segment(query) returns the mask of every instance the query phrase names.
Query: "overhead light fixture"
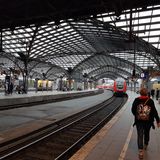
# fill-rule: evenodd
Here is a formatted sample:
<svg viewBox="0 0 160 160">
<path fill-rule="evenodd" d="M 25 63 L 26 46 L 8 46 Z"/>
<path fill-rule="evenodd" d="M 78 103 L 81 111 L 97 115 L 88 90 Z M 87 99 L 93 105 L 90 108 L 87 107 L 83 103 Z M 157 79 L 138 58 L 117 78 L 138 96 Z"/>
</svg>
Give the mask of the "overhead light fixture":
<svg viewBox="0 0 160 160">
<path fill-rule="evenodd" d="M 154 81 L 158 81 L 158 79 L 156 78 L 151 78 L 153 79 L 149 80 L 153 82 Z"/>
</svg>

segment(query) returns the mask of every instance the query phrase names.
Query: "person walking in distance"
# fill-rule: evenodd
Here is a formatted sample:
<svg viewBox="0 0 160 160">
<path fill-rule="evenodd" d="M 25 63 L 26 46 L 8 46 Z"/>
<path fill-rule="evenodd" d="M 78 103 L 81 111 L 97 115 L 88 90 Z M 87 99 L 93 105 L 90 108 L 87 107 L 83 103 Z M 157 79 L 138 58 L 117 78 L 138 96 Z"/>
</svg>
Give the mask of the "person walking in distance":
<svg viewBox="0 0 160 160">
<path fill-rule="evenodd" d="M 154 98 L 155 92 L 154 88 L 153 90 L 152 88 L 151 93 L 152 98 Z"/>
<path fill-rule="evenodd" d="M 160 119 L 153 100 L 147 96 L 148 92 L 146 88 L 142 88 L 140 91 L 140 96 L 136 98 L 135 99 L 132 105 L 132 109 L 131 110 L 135 118 L 135 121 L 133 126 L 136 125 L 137 131 L 137 140 L 139 152 L 139 158 L 143 160 L 144 150 L 146 150 L 149 143 L 150 137 L 150 132 L 151 126 L 154 130 L 155 128 L 154 123 L 154 119 L 156 119 L 158 129 L 160 126 Z"/>
<path fill-rule="evenodd" d="M 159 96 L 159 89 L 157 87 L 156 94 L 156 100 L 158 100 Z"/>
</svg>

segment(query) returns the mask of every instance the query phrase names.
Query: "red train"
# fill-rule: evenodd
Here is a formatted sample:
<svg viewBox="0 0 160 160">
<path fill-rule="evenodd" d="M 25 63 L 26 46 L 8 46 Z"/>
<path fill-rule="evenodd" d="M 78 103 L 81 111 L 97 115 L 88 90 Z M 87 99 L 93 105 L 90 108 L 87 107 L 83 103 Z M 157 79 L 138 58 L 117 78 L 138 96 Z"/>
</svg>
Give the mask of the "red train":
<svg viewBox="0 0 160 160">
<path fill-rule="evenodd" d="M 107 83 L 100 85 L 95 86 L 97 87 L 95 88 L 102 89 L 106 89 L 113 90 L 113 84 L 105 84 Z"/>
<path fill-rule="evenodd" d="M 124 79 L 119 79 L 121 78 L 117 79 L 114 81 L 113 90 L 115 96 L 125 96 L 126 94 L 127 87 L 126 82 Z"/>
</svg>

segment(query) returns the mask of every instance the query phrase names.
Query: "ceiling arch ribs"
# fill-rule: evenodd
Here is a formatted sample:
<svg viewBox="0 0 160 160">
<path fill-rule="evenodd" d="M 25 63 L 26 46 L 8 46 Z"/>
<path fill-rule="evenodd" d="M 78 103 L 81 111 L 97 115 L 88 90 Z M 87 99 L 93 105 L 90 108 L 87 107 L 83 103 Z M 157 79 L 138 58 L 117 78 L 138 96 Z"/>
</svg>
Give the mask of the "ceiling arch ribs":
<svg viewBox="0 0 160 160">
<path fill-rule="evenodd" d="M 137 44 L 139 48 L 137 49 L 136 54 L 142 56 L 146 57 L 147 58 L 152 60 L 155 64 L 159 65 L 160 63 L 160 55 L 158 55 L 157 49 L 149 43 L 140 38 L 136 37 L 137 41 Z M 141 47 L 144 49 L 139 49 Z"/>
<path fill-rule="evenodd" d="M 79 32 L 84 36 L 82 37 L 86 37 L 90 44 L 95 48 L 97 52 L 111 51 L 116 48 L 122 48 L 121 39 L 124 41 L 125 39 L 124 34 L 120 35 L 122 34 L 116 29 L 110 25 L 104 28 L 103 23 L 100 22 L 95 20 L 89 20 L 87 21 L 82 21 L 78 23 L 80 24 L 76 23 L 74 26 L 78 32 Z M 71 23 L 74 24 L 74 22 Z"/>
<path fill-rule="evenodd" d="M 113 80 L 117 79 L 117 76 L 112 74 L 108 74 L 110 73 L 102 75 L 101 75 L 97 77 L 95 77 L 95 81 L 97 81 L 104 78 L 108 78 Z"/>
<path fill-rule="evenodd" d="M 144 59 L 145 63 L 141 64 L 143 65 L 141 66 L 145 68 L 147 65 L 156 67 L 156 65 L 154 65 L 153 60 L 158 66 L 159 64 L 159 58 L 160 54 L 158 52 L 160 47 L 159 44 L 160 40 L 159 36 L 160 34 L 160 30 L 158 26 L 160 26 L 159 16 L 160 17 L 159 11 L 160 7 L 159 5 L 155 6 L 157 5 L 153 6 L 151 6 L 143 8 L 137 8 L 132 10 L 134 16 L 132 18 L 133 24 L 132 22 L 133 33 L 137 40 L 138 48 L 137 52 L 144 52 L 146 53 L 146 57 L 151 57 L 152 61 L 148 58 L 148 60 Z M 117 20 L 114 13 L 102 14 L 96 17 L 105 23 L 114 25 L 115 24 L 117 28 L 124 29 L 122 30 L 129 31 L 130 24 L 129 26 L 129 24 L 130 16 L 129 18 L 130 11 L 128 10 L 126 10 L 122 12 L 119 19 Z M 110 18 L 113 17 L 115 18 Z"/>
<path fill-rule="evenodd" d="M 0 57 L 1 55 L 0 60 L 4 61 L 2 63 L 6 64 L 4 66 L 4 68 L 8 69 L 11 68 L 17 68 L 21 70 L 22 69 L 24 65 L 21 60 L 17 59 L 14 55 L 10 55 L 10 54 L 3 51 L 3 52 L 0 53 Z"/>
<path fill-rule="evenodd" d="M 102 74 L 99 74 L 94 77 L 94 79 L 98 80 L 104 78 L 108 78 L 113 77 L 111 79 L 115 80 L 116 79 L 119 77 L 124 78 L 122 79 L 126 79 L 127 78 L 122 75 L 118 73 L 116 74 L 110 71 L 108 71 Z"/>
<path fill-rule="evenodd" d="M 0 69 L 5 70 L 16 66 L 13 60 L 12 61 L 8 58 L 6 56 L 2 56 L 1 54 L 0 61 Z"/>
<path fill-rule="evenodd" d="M 67 74 L 67 72 L 64 68 L 57 66 L 53 66 L 52 64 L 52 67 L 51 67 L 47 70 L 45 74 L 46 74 L 47 77 L 51 77 L 51 75 L 55 75 L 57 77 L 63 76 Z"/>
<path fill-rule="evenodd" d="M 96 75 L 100 73 L 103 73 L 107 71 L 112 71 L 114 73 L 118 73 L 118 72 L 123 74 L 124 75 L 128 76 L 126 77 L 131 77 L 132 74 L 129 72 L 119 67 L 110 65 L 105 65 L 107 66 L 100 67 L 88 73 L 88 76 L 91 77 Z"/>
<path fill-rule="evenodd" d="M 41 73 L 36 71 L 31 71 L 30 73 L 30 77 L 33 78 L 38 79 L 36 78 L 40 79 L 43 79 L 43 77 Z"/>
<path fill-rule="evenodd" d="M 63 57 L 61 58 L 62 62 L 64 60 L 62 59 L 65 55 L 66 58 L 68 54 L 68 60 L 70 56 L 70 63 L 71 63 L 68 67 L 70 67 L 70 65 L 75 66 L 73 65 L 71 60 L 75 60 L 70 55 L 72 55 L 70 54 L 75 55 L 75 57 L 82 53 L 82 54 L 87 52 L 88 53 L 92 51 L 91 45 L 89 49 L 88 48 L 88 43 L 83 40 L 81 36 L 82 35 L 76 34 L 78 33 L 74 31 L 72 27 L 71 27 L 66 23 L 64 21 L 56 31 L 53 31 L 53 36 L 50 32 L 50 41 L 48 45 L 46 50 L 43 52 L 43 56 L 39 55 L 39 58 L 47 57 L 47 55 L 48 53 L 48 60 L 50 60 L 53 64 L 55 59 L 52 60 L 51 58 L 58 57 Z M 85 58 L 87 55 L 88 54 L 85 54 Z M 43 45 L 40 47 L 43 48 Z M 63 64 L 64 65 L 66 62 L 63 63 Z M 39 41 L 41 38 L 40 36 Z M 67 69 L 67 66 L 65 68 Z M 45 32 L 44 34 L 46 34 Z M 40 52 L 39 50 L 38 52 Z M 46 56 L 44 56 L 45 54 Z"/>
<path fill-rule="evenodd" d="M 82 32 L 80 25 L 77 30 L 79 29 L 82 34 L 83 34 L 87 33 L 85 32 L 86 31 Z M 101 31 L 98 30 L 97 32 L 99 33 Z M 90 37 L 87 35 L 87 36 L 85 35 L 86 37 Z M 101 44 L 99 41 L 98 44 Z M 119 31 L 118 34 L 120 33 Z M 89 23 L 90 23 L 90 22 L 89 21 Z M 112 30 L 113 30 L 113 29 L 112 28 Z M 117 34 L 117 31 L 116 32 Z M 120 36 L 121 38 L 121 35 Z M 127 36 L 128 36 L 128 35 L 127 34 Z M 103 37 L 102 36 L 102 38 L 103 38 Z M 90 39 L 91 38 L 89 38 L 89 39 Z M 107 47 L 107 49 L 108 49 L 108 48 Z M 132 63 L 132 65 L 133 65 L 133 64 Z"/>
<path fill-rule="evenodd" d="M 30 51 L 32 47 L 32 43 L 34 42 L 34 37 L 37 35 L 34 35 L 37 31 L 36 27 L 27 28 L 23 27 L 18 27 L 13 30 L 15 31 L 10 31 L 9 29 L 3 30 L 3 47 L 4 51 L 13 55 L 17 57 L 19 55 L 16 53 L 20 52 L 24 54 L 28 54 L 27 51 Z"/>
<path fill-rule="evenodd" d="M 47 73 L 47 78 L 50 79 L 54 79 L 62 77 L 66 77 L 65 76 L 64 72 L 58 72 L 58 70 L 54 70 L 54 71 L 49 73 L 48 75 Z"/>
<path fill-rule="evenodd" d="M 30 71 L 32 71 L 39 72 L 40 74 L 44 73 L 48 79 L 49 76 L 50 77 L 51 74 L 56 73 L 54 74 L 64 75 L 66 72 L 67 71 L 63 68 L 59 66 L 57 66 L 48 62 L 41 61 L 36 59 L 35 63 L 34 61 L 33 64 L 33 65 L 29 67 L 31 68 Z"/>
<path fill-rule="evenodd" d="M 97 69 L 98 67 L 102 67 L 108 65 L 117 66 L 123 69 L 124 68 L 128 68 L 130 73 L 132 72 L 133 68 L 133 66 L 134 64 L 130 62 L 117 57 L 114 57 L 114 56 L 103 53 L 98 53 L 94 55 L 93 55 L 90 57 L 86 59 L 77 65 L 74 69 L 76 72 L 76 70 L 80 70 L 85 71 L 87 69 L 91 69 L 92 72 L 95 69 L 93 68 Z M 136 70 L 138 73 L 142 72 L 142 69 L 136 65 L 135 64 Z"/>
<path fill-rule="evenodd" d="M 71 49 L 67 48 L 66 42 L 61 38 L 63 37 L 64 39 L 65 35 L 60 33 L 63 32 L 61 31 L 66 32 L 65 26 L 61 27 L 60 25 L 60 28 L 56 29 L 54 24 L 50 24 L 49 26 L 51 27 L 48 31 L 48 27 L 47 25 L 45 26 L 41 26 L 41 29 L 38 37 L 36 42 L 38 47 L 39 47 L 37 51 L 37 49 L 35 46 L 36 54 L 33 56 L 38 57 L 42 55 L 45 56 L 43 55 L 47 56 L 47 54 L 48 50 L 50 54 L 54 54 L 54 52 L 56 52 L 63 55 L 64 50 L 67 54 L 67 52 L 71 52 Z M 43 45 L 39 46 L 39 43 Z M 62 49 L 63 47 L 63 51 Z M 62 43 L 59 43 L 60 42 Z"/>
<path fill-rule="evenodd" d="M 89 46 L 93 46 L 91 47 L 85 46 L 89 48 L 87 49 L 92 52 L 96 52 L 96 50 L 93 45 L 92 42 L 85 34 L 81 33 L 81 32 L 78 28 L 83 26 L 81 26 L 82 24 L 81 25 L 77 22 L 69 22 L 68 20 L 68 24 L 80 35 L 81 35 L 81 36 L 85 41 L 86 39 L 86 43 L 87 42 L 91 45 Z"/>
<path fill-rule="evenodd" d="M 64 70 L 61 69 L 63 68 L 58 68 L 55 66 L 56 67 L 51 67 L 46 65 L 45 67 L 43 63 L 43 67 L 41 66 L 38 67 L 38 66 L 31 71 L 30 76 L 31 74 L 33 78 L 39 78 L 36 76 L 42 77 L 40 78 L 44 78 L 43 75 L 44 73 L 45 77 L 45 78 L 49 79 L 53 79 L 52 80 L 56 78 L 60 78 L 59 77 L 64 75 L 65 74 Z"/>
<path fill-rule="evenodd" d="M 123 67 L 123 60 L 124 59 L 134 64 L 133 53 L 133 45 L 125 42 L 128 41 L 128 32 L 121 29 L 123 29 L 128 27 L 126 22 L 126 27 L 124 25 L 116 24 L 119 23 L 115 20 L 116 27 L 108 23 L 113 23 L 113 20 L 109 22 L 104 20 L 95 20 L 95 18 L 89 16 L 87 20 L 74 21 L 74 19 L 65 21 L 60 21 L 60 24 L 58 25 L 54 22 L 50 22 L 46 24 L 39 27 L 35 38 L 34 33 L 36 29 L 36 25 L 32 25 L 29 27 L 16 27 L 12 33 L 10 29 L 4 29 L 4 34 L 3 43 L 5 52 L 16 56 L 17 52 L 21 52 L 26 53 L 26 43 L 33 41 L 31 48 L 31 55 L 33 59 L 41 60 L 39 61 L 44 62 L 48 62 L 51 66 L 54 65 L 60 66 L 66 70 L 69 67 L 75 68 L 75 71 L 79 63 L 83 62 L 91 56 L 97 54 L 104 52 L 108 57 L 109 54 L 116 57 L 120 57 L 122 61 L 118 62 L 110 58 L 106 59 L 101 56 L 98 58 L 92 59 L 91 63 L 86 63 L 85 65 L 87 69 L 83 68 L 83 72 L 89 72 L 97 68 L 96 63 L 100 61 L 98 65 L 102 66 L 107 63 L 111 65 L 118 65 Z M 137 48 L 135 61 L 138 66 L 141 62 L 140 68 L 148 65 L 147 64 L 155 66 L 158 65 L 160 66 L 159 59 L 159 54 L 158 49 L 148 44 L 143 39 L 136 37 L 142 31 L 149 32 L 153 31 L 157 31 L 157 28 L 139 29 L 140 30 L 135 30 Z M 135 20 L 147 19 L 151 15 L 147 16 L 143 16 L 133 17 L 134 21 Z M 118 21 L 127 21 L 130 19 L 126 16 L 126 20 L 122 18 Z M 160 16 L 157 13 L 156 15 L 152 14 L 152 18 L 156 18 Z M 141 24 L 134 23 L 133 27 L 141 26 Z M 134 12 L 142 12 L 139 8 Z M 151 23 L 146 21 L 144 25 L 148 25 Z M 101 17 L 105 20 L 106 14 L 104 17 L 101 13 Z M 155 25 L 160 23 L 158 22 L 152 22 Z M 151 37 L 155 37 L 155 35 L 148 34 Z M 127 14 L 125 10 L 122 14 Z M 148 8 L 145 10 L 153 10 Z M 87 65 L 92 67 L 87 67 Z M 158 11 L 158 7 L 153 7 L 157 8 Z M 108 14 L 109 16 L 112 14 Z M 130 69 L 131 72 L 131 66 Z"/>
<path fill-rule="evenodd" d="M 53 69 L 53 67 L 59 69 L 59 73 L 60 71 L 64 73 L 65 72 L 64 68 L 62 68 L 60 67 L 47 62 L 42 61 L 38 59 L 30 59 L 29 63 L 28 64 L 28 74 L 29 74 L 33 71 L 31 70 L 36 71 L 38 71 L 41 75 L 42 73 L 42 69 L 44 73 L 46 69 L 47 72 L 48 69 L 52 67 Z M 15 64 L 10 67 L 16 66 L 23 72 L 24 67 L 24 63 L 16 57 L 4 52 L 3 55 L 5 57 L 8 59 L 9 59 Z"/>
<path fill-rule="evenodd" d="M 30 56 L 30 55 L 34 42 L 34 41 L 36 38 L 36 36 L 38 32 L 39 26 L 37 25 L 36 24 L 35 29 L 33 32 L 33 36 L 32 34 L 31 39 L 29 42 L 27 51 L 28 55 L 29 58 Z"/>
<path fill-rule="evenodd" d="M 120 52 L 124 51 L 124 54 L 127 52 L 126 51 L 126 50 L 133 55 L 134 54 L 134 50 L 133 45 L 135 44 L 129 44 L 128 39 L 129 36 L 127 32 L 126 34 L 126 31 L 124 31 L 113 26 L 109 25 L 106 22 L 105 25 L 105 29 L 107 26 L 107 29 L 112 28 L 112 31 L 114 27 L 117 35 L 118 34 L 121 36 L 119 37 L 118 36 L 117 43 L 114 42 L 113 48 L 111 43 L 108 48 L 106 48 L 107 51 L 110 47 L 111 48 L 113 49 L 112 50 L 110 49 L 112 55 L 114 55 L 116 51 L 113 51 L 117 49 L 114 48 L 118 48 L 117 51 Z M 151 50 L 150 47 L 146 46 L 146 42 L 136 37 L 134 38 L 138 39 L 136 41 L 136 43 L 137 47 L 136 45 L 137 50 L 136 55 L 139 55 L 143 57 L 143 56 L 147 58 L 150 62 L 151 63 L 156 62 L 154 63 L 159 64 L 159 61 L 155 58 L 155 54 L 148 54 L 148 50 L 146 54 L 145 55 L 145 51 L 148 47 L 150 51 Z M 120 37 L 123 37 L 122 36 L 123 34 L 124 40 L 123 38 L 122 43 L 119 42 Z M 110 33 L 109 37 L 113 38 Z M 153 49 L 153 51 L 156 49 L 151 46 Z M 111 42 L 114 40 L 112 39 L 109 41 Z M 106 45 L 108 43 L 105 43 L 105 47 Z M 102 44 L 100 41 L 99 44 Z M 123 56 L 123 57 L 124 59 L 125 55 Z M 134 64 L 133 60 L 130 62 L 133 62 Z M 79 27 L 77 28 L 82 28 L 80 27 Z M 87 36 L 85 37 L 90 37 L 88 36 Z M 102 37 L 105 38 L 105 37 L 106 36 Z M 149 60 L 150 58 L 151 60 L 151 61 Z M 92 44 L 94 45 L 93 42 Z M 101 21 L 100 23 L 102 23 Z M 120 48 L 121 46 L 121 50 Z M 142 53 L 144 54 L 141 54 Z M 154 58 L 151 58 L 152 57 Z"/>
<path fill-rule="evenodd" d="M 21 70 L 21 72 L 23 72 L 24 66 L 24 64 L 19 57 L 17 57 L 13 55 L 6 52 L 1 52 L 1 55 L 0 60 L 3 64 L 4 68 L 17 68 Z M 65 69 L 45 61 L 40 61 L 42 60 L 31 58 L 33 59 L 29 59 L 28 68 L 28 73 L 32 72 L 32 70 L 38 70 L 40 74 L 42 73 L 42 69 L 47 71 L 48 69 L 52 67 L 53 69 L 53 67 L 59 69 L 59 73 L 60 71 L 64 74 L 66 72 Z"/>
</svg>

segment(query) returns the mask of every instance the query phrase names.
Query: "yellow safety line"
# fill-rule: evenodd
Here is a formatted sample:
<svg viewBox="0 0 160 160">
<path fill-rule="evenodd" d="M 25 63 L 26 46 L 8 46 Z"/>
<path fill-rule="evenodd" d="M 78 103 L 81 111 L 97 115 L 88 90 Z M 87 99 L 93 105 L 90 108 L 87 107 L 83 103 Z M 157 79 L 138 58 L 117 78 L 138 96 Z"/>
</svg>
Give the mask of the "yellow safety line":
<svg viewBox="0 0 160 160">
<path fill-rule="evenodd" d="M 126 156 L 126 152 L 127 152 L 130 141 L 132 136 L 133 130 L 133 126 L 131 126 L 130 130 L 127 137 L 126 141 L 122 150 L 120 154 L 120 156 L 118 160 L 124 160 L 125 156 Z"/>
</svg>

